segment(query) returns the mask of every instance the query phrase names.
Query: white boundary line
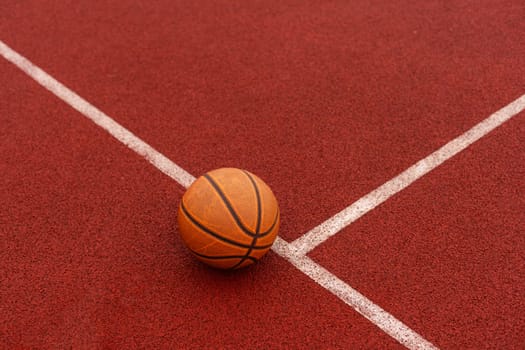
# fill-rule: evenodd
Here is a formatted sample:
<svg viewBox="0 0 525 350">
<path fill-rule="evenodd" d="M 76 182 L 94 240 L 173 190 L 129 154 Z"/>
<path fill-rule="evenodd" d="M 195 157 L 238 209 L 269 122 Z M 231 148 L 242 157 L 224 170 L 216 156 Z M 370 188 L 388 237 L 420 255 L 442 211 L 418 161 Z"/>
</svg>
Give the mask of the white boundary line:
<svg viewBox="0 0 525 350">
<path fill-rule="evenodd" d="M 188 187 L 195 179 L 194 177 L 162 154 L 154 149 L 148 144 L 91 104 L 59 82 L 41 69 L 13 50 L 0 40 L 0 55 L 15 65 L 29 76 L 69 105 L 101 127 L 118 140 L 146 159 L 164 173 L 172 178 L 184 187 Z"/>
<path fill-rule="evenodd" d="M 398 175 L 358 200 L 332 217 L 290 243 L 291 247 L 300 255 L 307 254 L 319 245 L 388 199 L 460 152 L 525 109 L 525 94 L 512 102 L 448 143 L 425 158 L 419 161 Z"/>
<path fill-rule="evenodd" d="M 521 111 L 525 108 L 525 95 L 523 95 L 459 137 L 453 140 L 426 158 L 420 161 L 396 177 L 358 201 L 332 218 L 290 244 L 278 237 L 272 249 L 306 275 L 350 306 L 396 340 L 410 349 L 438 349 L 407 326 L 311 259 L 305 254 L 318 244 L 404 188 L 494 129 Z M 0 41 L 0 54 L 44 87 L 147 160 L 161 171 L 186 188 L 194 181 L 194 177 L 95 107 Z"/>
<path fill-rule="evenodd" d="M 272 250 L 288 261 L 298 269 L 321 286 L 329 291 L 400 343 L 409 349 L 414 350 L 418 349 L 423 350 L 434 350 L 438 348 L 390 314 L 333 274 L 307 256 L 305 255 L 297 254 L 290 244 L 279 237 L 277 239 L 272 247 Z"/>
</svg>

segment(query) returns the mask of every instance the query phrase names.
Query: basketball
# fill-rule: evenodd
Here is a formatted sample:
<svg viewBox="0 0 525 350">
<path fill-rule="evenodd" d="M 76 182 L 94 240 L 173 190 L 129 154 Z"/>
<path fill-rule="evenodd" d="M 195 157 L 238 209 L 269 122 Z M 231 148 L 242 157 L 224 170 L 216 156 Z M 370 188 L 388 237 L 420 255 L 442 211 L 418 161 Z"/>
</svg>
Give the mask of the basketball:
<svg viewBox="0 0 525 350">
<path fill-rule="evenodd" d="M 196 258 L 213 267 L 224 269 L 235 269 L 251 265 L 265 255 L 272 245 L 277 236 L 280 222 L 280 215 L 277 200 L 268 185 L 255 175 L 247 171 L 234 168 L 221 168 L 207 173 L 199 178 L 191 185 L 183 196 L 179 207 L 178 216 L 179 231 L 183 241 Z"/>
</svg>

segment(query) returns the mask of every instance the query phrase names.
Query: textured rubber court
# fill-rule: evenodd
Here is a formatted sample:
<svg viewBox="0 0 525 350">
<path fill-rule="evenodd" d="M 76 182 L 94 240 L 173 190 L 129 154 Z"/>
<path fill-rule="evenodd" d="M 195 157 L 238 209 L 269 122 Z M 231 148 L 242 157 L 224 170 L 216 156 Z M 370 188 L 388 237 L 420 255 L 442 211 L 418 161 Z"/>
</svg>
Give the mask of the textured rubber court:
<svg viewBox="0 0 525 350">
<path fill-rule="evenodd" d="M 224 349 L 525 349 L 525 3 L 521 1 L 212 1 L 29 1 L 2 1 L 0 7 L 0 348 L 103 349 L 135 348 Z M 259 175 L 273 190 L 280 204 L 281 228 L 274 249 L 256 265 L 242 270 L 226 272 L 210 269 L 193 258 L 179 237 L 176 214 L 182 195 L 193 178 L 219 167 L 238 167 Z"/>
</svg>

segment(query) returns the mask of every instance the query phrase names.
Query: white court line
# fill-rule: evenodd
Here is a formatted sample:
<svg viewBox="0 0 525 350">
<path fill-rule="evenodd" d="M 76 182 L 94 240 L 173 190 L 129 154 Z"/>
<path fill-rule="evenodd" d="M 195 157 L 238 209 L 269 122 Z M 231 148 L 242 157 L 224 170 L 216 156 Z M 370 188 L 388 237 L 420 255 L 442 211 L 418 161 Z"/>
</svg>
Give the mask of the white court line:
<svg viewBox="0 0 525 350">
<path fill-rule="evenodd" d="M 306 275 L 350 306 L 386 333 L 409 349 L 424 349 L 429 350 L 438 348 L 390 314 L 381 308 L 356 290 L 307 256 L 297 254 L 291 244 L 278 237 L 273 246 L 272 250 L 287 260 Z"/>
<path fill-rule="evenodd" d="M 398 175 L 358 200 L 332 217 L 290 243 L 291 247 L 300 255 L 307 254 L 319 245 L 388 199 L 463 150 L 525 109 L 525 94 L 512 102 L 448 143 L 425 158 L 419 161 Z"/>
<path fill-rule="evenodd" d="M 162 172 L 169 176 L 185 188 L 189 187 L 195 178 L 184 170 L 98 109 L 56 80 L 41 69 L 0 41 L 0 54 L 44 87 L 92 121 L 103 128 L 114 137 L 145 158 Z M 288 261 L 307 276 L 350 306 L 400 343 L 410 349 L 437 349 L 436 347 L 404 324 L 308 257 L 297 254 L 291 248 L 289 243 L 278 237 L 272 249 L 276 253 Z"/>
<path fill-rule="evenodd" d="M 195 179 L 194 177 L 142 140 L 71 90 L 62 84 L 25 58 L 13 50 L 0 40 L 0 54 L 7 60 L 14 64 L 40 84 L 76 110 L 90 119 L 96 124 L 104 129 L 121 142 L 156 166 L 160 170 L 167 175 L 171 177 L 183 186 L 188 187 Z"/>
</svg>

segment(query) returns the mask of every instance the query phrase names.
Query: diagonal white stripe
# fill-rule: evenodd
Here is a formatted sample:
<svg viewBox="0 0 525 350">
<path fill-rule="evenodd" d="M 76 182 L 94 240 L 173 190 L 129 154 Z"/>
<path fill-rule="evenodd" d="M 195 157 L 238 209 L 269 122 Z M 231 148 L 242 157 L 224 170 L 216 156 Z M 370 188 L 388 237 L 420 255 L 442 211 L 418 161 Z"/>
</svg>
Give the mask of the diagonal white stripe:
<svg viewBox="0 0 525 350">
<path fill-rule="evenodd" d="M 419 161 L 398 175 L 358 200 L 340 212 L 290 243 L 296 253 L 302 255 L 306 254 L 325 241 L 388 199 L 463 150 L 525 109 L 525 95 L 523 95 L 448 143 L 425 158 Z"/>
<path fill-rule="evenodd" d="M 384 310 L 353 288 L 305 255 L 301 255 L 297 254 L 291 245 L 278 237 L 272 248 L 272 250 L 287 260 L 306 275 L 350 306 L 386 333 L 409 349 L 438 349 L 434 345 L 422 337 L 399 320 Z"/>
<path fill-rule="evenodd" d="M 14 64 L 41 85 L 50 91 L 69 105 L 101 127 L 118 140 L 146 159 L 164 173 L 172 178 L 183 186 L 188 187 L 195 179 L 194 177 L 148 144 L 140 139 L 131 132 L 71 90 L 62 84 L 38 67 L 0 41 L 0 54 L 7 60 Z"/>
<path fill-rule="evenodd" d="M 410 349 L 436 349 L 436 347 L 400 321 L 305 255 L 308 251 L 352 222 L 410 184 L 520 112 L 525 109 L 525 95 L 519 98 L 460 136 L 383 185 L 324 223 L 291 244 L 278 237 L 272 249 L 317 283 L 350 306 L 396 340 Z M 108 116 L 0 41 L 0 55 L 11 62 L 44 87 L 140 155 L 164 173 L 186 188 L 194 181 L 194 177 Z"/>
</svg>

